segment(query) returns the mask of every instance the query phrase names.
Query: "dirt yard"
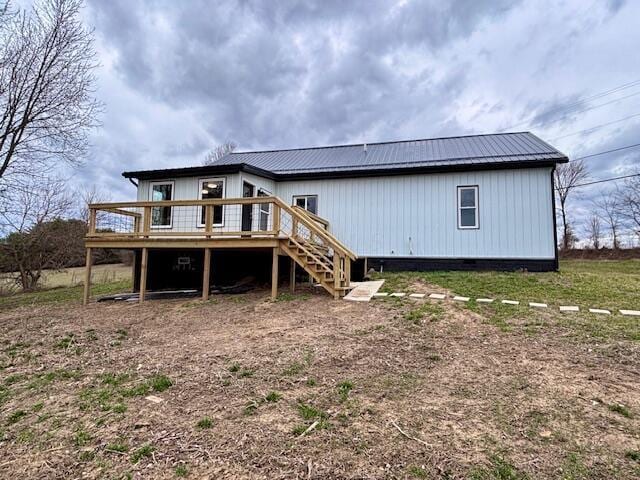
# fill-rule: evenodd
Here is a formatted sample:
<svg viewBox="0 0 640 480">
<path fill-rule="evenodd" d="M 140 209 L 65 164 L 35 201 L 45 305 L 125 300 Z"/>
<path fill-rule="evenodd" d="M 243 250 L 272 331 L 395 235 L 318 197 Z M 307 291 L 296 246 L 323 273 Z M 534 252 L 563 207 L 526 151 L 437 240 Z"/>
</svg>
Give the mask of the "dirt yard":
<svg viewBox="0 0 640 480">
<path fill-rule="evenodd" d="M 401 478 L 546 479 L 630 479 L 640 477 L 640 343 L 622 339 L 596 339 L 576 333 L 571 327 L 535 312 L 537 328 L 531 329 L 521 317 L 508 331 L 486 321 L 481 314 L 452 303 L 413 299 L 379 300 L 366 305 L 333 300 L 323 294 L 309 292 L 271 302 L 266 291 L 247 295 L 218 297 L 206 303 L 192 300 L 150 301 L 145 304 L 92 304 L 87 307 L 69 303 L 16 307 L 0 312 L 1 365 L 0 408 L 0 478 L 98 478 L 397 479 Z"/>
</svg>

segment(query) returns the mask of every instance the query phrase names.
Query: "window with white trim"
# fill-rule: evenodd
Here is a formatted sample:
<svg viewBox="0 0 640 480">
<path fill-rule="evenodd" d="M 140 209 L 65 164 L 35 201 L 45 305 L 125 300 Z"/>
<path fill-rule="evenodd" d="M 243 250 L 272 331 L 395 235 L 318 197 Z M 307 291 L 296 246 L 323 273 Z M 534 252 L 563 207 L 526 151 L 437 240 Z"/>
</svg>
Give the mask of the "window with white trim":
<svg viewBox="0 0 640 480">
<path fill-rule="evenodd" d="M 164 181 L 160 182 L 150 182 L 150 201 L 169 201 L 173 199 L 173 195 L 174 181 Z M 166 206 L 161 207 L 152 207 L 151 212 L 151 228 L 172 228 L 172 207 Z"/>
<path fill-rule="evenodd" d="M 260 203 L 259 206 L 259 231 L 267 231 L 269 227 L 269 219 L 271 204 L 269 203 Z M 270 193 L 265 190 L 259 189 L 257 196 L 262 197 L 270 196 Z"/>
<path fill-rule="evenodd" d="M 293 204 L 306 210 L 314 214 L 317 214 L 317 209 L 318 195 L 299 195 L 293 197 Z"/>
<path fill-rule="evenodd" d="M 199 183 L 200 197 L 201 200 L 214 199 L 219 199 L 224 198 L 225 182 L 225 178 L 211 178 L 207 179 L 200 179 Z M 220 205 L 213 206 L 213 217 L 212 226 L 223 226 L 224 210 L 224 206 Z M 206 210 L 204 207 L 200 207 L 200 212 L 198 216 L 198 227 L 205 227 L 205 216 Z"/>
<path fill-rule="evenodd" d="M 458 229 L 479 229 L 478 200 L 478 186 L 460 186 L 457 188 L 458 198 Z"/>
</svg>

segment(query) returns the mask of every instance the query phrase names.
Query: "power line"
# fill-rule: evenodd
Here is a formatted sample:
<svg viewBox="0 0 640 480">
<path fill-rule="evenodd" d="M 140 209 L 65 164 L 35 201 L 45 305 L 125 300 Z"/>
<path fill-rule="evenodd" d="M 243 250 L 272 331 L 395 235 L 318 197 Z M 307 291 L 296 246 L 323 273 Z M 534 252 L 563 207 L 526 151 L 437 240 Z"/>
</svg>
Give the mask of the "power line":
<svg viewBox="0 0 640 480">
<path fill-rule="evenodd" d="M 545 114 L 549 115 L 568 110 L 571 110 L 587 102 L 610 95 L 635 86 L 640 85 L 640 79 L 638 79 L 611 89 L 586 97 L 567 105 L 550 110 Z M 529 124 L 530 120 L 528 120 L 502 130 L 502 131 L 511 130 L 523 125 Z M 579 111 L 574 113 L 580 113 Z"/>
<path fill-rule="evenodd" d="M 640 116 L 640 112 L 626 117 L 610 122 L 594 126 L 588 129 L 570 133 L 562 136 L 556 137 L 549 141 L 553 141 L 557 140 L 571 136 L 580 134 L 585 133 L 590 133 L 602 127 L 622 122 L 630 119 L 636 117 Z"/>
<path fill-rule="evenodd" d="M 615 152 L 632 148 L 640 147 L 640 143 L 636 143 L 638 144 L 634 144 L 617 148 L 596 153 L 574 158 L 569 161 L 571 162 L 576 161 L 601 155 L 602 155 Z"/>
<path fill-rule="evenodd" d="M 558 187 L 554 188 L 558 191 L 565 190 L 568 188 L 573 188 L 580 187 L 612 181 L 640 176 L 640 172 L 635 174 L 632 174 L 623 176 L 615 177 L 588 182 L 580 184 L 573 185 L 569 187 Z"/>
</svg>

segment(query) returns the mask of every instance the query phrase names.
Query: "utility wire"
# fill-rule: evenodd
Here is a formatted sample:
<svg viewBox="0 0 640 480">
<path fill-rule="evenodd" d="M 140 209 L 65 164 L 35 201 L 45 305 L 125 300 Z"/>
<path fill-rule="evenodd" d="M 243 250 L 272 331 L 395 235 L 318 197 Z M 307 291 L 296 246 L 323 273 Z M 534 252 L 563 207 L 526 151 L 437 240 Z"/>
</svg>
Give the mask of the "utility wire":
<svg viewBox="0 0 640 480">
<path fill-rule="evenodd" d="M 553 141 L 565 138 L 567 137 L 584 133 L 590 133 L 597 130 L 602 127 L 622 122 L 630 119 L 636 117 L 640 116 L 640 112 L 626 117 L 610 122 L 594 126 L 588 129 L 570 133 L 565 135 L 553 138 L 549 141 Z"/>
<path fill-rule="evenodd" d="M 640 79 L 627 83 L 619 86 L 581 99 L 568 105 L 556 108 L 545 113 L 549 115 L 573 109 L 582 105 L 587 102 L 610 95 L 635 86 L 640 85 Z M 510 130 L 528 124 L 531 120 L 527 120 L 502 130 L 503 131 Z M 581 112 L 573 112 L 577 114 Z"/>
<path fill-rule="evenodd" d="M 634 144 L 617 148 L 592 154 L 582 156 L 571 159 L 570 158 L 570 162 L 576 161 L 601 155 L 602 155 L 615 152 L 632 148 L 635 148 L 640 147 L 640 143 L 636 143 L 638 144 Z"/>
<path fill-rule="evenodd" d="M 615 177 L 588 182 L 580 184 L 573 185 L 569 187 L 556 187 L 555 189 L 558 191 L 565 190 L 568 188 L 573 188 L 580 187 L 612 181 L 640 176 L 640 172 L 635 174 L 632 174 L 623 176 Z"/>
</svg>

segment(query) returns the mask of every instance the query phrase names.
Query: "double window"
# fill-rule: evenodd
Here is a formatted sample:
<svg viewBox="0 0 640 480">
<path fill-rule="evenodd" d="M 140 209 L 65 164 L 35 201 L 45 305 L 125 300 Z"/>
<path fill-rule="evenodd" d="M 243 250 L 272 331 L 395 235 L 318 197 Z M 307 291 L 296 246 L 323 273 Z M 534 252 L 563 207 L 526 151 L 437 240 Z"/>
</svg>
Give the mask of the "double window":
<svg viewBox="0 0 640 480">
<path fill-rule="evenodd" d="M 225 182 L 225 178 L 212 178 L 208 179 L 201 179 L 199 182 L 200 197 L 202 200 L 213 199 L 219 199 L 224 198 Z M 223 226 L 224 207 L 221 205 L 217 205 L 213 207 L 213 213 L 212 226 Z M 199 207 L 200 212 L 198 218 L 198 227 L 204 227 L 206 223 L 205 215 L 207 210 L 203 207 Z"/>
<path fill-rule="evenodd" d="M 479 229 L 478 200 L 478 186 L 458 186 L 457 191 L 458 219 L 458 229 Z"/>
<path fill-rule="evenodd" d="M 293 201 L 294 205 L 302 208 L 314 214 L 317 214 L 317 207 L 318 199 L 317 195 L 299 195 L 293 197 Z"/>
<path fill-rule="evenodd" d="M 151 210 L 151 228 L 172 228 L 172 208 L 168 206 L 162 206 L 160 207 L 153 207 Z M 162 182 L 151 182 L 150 186 L 151 190 L 150 195 L 152 201 L 169 201 L 173 199 L 173 195 L 174 181 L 164 181 Z"/>
</svg>

